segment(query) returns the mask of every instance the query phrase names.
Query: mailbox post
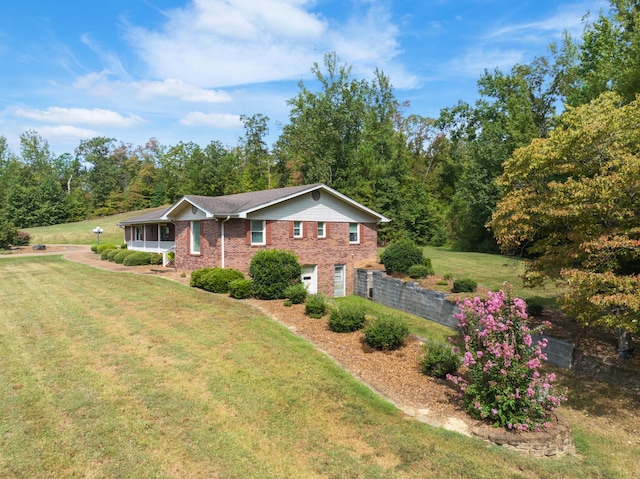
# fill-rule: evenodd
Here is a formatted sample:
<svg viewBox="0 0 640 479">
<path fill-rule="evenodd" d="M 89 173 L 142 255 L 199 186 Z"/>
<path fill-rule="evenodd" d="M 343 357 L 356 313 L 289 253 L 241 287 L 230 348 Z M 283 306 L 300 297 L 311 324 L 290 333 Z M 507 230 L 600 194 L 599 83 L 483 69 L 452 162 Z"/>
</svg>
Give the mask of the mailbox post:
<svg viewBox="0 0 640 479">
<path fill-rule="evenodd" d="M 103 229 L 98 226 L 99 227 L 97 227 L 93 229 L 93 233 L 97 235 L 97 242 L 99 246 L 100 244 L 100 235 L 103 231 Z"/>
</svg>

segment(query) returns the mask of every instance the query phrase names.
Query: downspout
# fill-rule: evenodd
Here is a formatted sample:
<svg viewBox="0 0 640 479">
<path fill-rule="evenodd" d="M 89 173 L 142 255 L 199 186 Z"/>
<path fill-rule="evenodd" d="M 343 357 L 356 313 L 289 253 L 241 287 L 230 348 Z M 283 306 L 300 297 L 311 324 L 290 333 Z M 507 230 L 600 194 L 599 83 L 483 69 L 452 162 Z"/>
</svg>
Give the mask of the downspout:
<svg viewBox="0 0 640 479">
<path fill-rule="evenodd" d="M 225 269 L 225 230 L 224 226 L 225 222 L 229 220 L 231 216 L 227 216 L 226 219 L 222 220 L 220 224 L 221 226 L 221 267 Z"/>
</svg>

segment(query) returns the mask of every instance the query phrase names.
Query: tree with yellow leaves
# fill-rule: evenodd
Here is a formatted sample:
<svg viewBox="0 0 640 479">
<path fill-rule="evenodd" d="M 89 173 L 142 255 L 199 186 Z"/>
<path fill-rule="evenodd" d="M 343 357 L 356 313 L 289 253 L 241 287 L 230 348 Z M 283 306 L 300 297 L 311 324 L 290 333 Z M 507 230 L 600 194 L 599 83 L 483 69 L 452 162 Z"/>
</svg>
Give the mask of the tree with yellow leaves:
<svg viewBox="0 0 640 479">
<path fill-rule="evenodd" d="M 497 182 L 505 191 L 489 224 L 502 250 L 507 253 L 524 253 L 529 257 L 524 278 L 526 284 L 534 286 L 549 278 L 563 280 L 569 287 L 569 292 L 563 297 L 562 308 L 584 325 L 603 325 L 618 331 L 618 352 L 623 357 L 632 353 L 631 334 L 640 331 L 640 104 L 638 99 L 623 106 L 622 98 L 613 93 L 604 93 L 590 103 L 565 111 L 548 138 L 536 139 L 528 146 L 518 149 L 504 165 L 504 172 Z"/>
</svg>

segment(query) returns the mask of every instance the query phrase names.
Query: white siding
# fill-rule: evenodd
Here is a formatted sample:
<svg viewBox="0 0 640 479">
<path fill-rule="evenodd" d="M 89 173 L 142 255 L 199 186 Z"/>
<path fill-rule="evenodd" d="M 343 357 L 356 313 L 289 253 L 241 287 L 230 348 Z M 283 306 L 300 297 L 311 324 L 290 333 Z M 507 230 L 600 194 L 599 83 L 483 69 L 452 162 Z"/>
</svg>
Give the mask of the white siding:
<svg viewBox="0 0 640 479">
<path fill-rule="evenodd" d="M 295 221 L 313 221 L 336 222 L 356 222 L 360 223 L 369 222 L 376 222 L 377 218 L 362 211 L 323 191 L 319 200 L 314 200 L 310 193 L 303 195 L 282 203 L 252 213 L 246 216 L 250 219 L 280 220 Z"/>
<path fill-rule="evenodd" d="M 195 221 L 207 219 L 206 214 L 202 210 L 198 209 L 195 214 L 192 212 L 191 205 L 187 203 L 172 213 L 172 220 L 183 221 L 195 220 Z"/>
</svg>

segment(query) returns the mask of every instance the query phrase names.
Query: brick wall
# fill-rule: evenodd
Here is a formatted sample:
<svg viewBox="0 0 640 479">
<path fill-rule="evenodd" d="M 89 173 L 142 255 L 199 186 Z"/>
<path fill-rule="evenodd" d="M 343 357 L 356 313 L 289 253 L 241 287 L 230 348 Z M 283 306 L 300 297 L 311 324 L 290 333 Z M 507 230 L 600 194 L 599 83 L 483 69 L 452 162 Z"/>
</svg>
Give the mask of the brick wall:
<svg viewBox="0 0 640 479">
<path fill-rule="evenodd" d="M 292 221 L 267 221 L 267 239 L 271 241 L 265 246 L 254 246 L 247 244 L 246 219 L 232 219 L 224 223 L 225 247 L 225 267 L 239 270 L 247 274 L 251 259 L 255 253 L 261 249 L 286 249 L 294 252 L 302 265 L 317 265 L 318 283 L 318 291 L 328 296 L 333 296 L 334 265 L 345 265 L 346 285 L 346 294 L 353 294 L 354 265 L 365 260 L 375 260 L 377 256 L 377 223 L 360 223 L 360 242 L 356 244 L 349 244 L 349 223 L 327 223 L 327 238 L 316 238 L 317 222 L 303 222 L 303 238 L 293 238 Z M 220 222 L 213 220 L 202 220 L 201 225 L 201 255 L 191 255 L 188 250 L 190 235 L 189 231 L 190 221 L 176 221 L 176 269 L 184 271 L 191 271 L 198 268 L 221 266 Z"/>
</svg>

